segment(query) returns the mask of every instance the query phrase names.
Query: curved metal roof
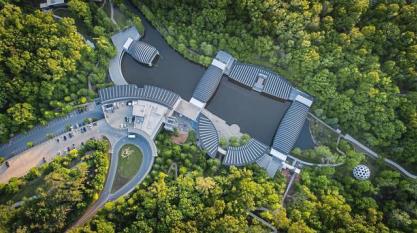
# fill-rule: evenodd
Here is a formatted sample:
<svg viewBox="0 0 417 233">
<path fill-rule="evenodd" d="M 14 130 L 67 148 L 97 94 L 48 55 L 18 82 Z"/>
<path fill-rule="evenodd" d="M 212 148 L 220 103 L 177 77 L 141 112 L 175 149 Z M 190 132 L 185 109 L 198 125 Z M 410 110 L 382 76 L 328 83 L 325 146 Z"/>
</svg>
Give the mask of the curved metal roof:
<svg viewBox="0 0 417 233">
<path fill-rule="evenodd" d="M 171 91 L 161 88 L 153 86 L 146 85 L 142 88 L 138 88 L 136 85 L 130 84 L 128 85 L 119 85 L 106 88 L 99 90 L 99 95 L 102 103 L 115 102 L 113 101 L 141 99 L 150 101 L 158 103 L 172 109 L 176 102 L 179 98 L 179 95 Z"/>
<path fill-rule="evenodd" d="M 267 77 L 265 81 L 264 88 L 263 86 L 262 92 L 281 99 L 287 100 L 289 99 L 292 88 L 291 84 L 286 80 L 277 74 L 271 71 L 262 68 L 258 66 L 249 64 L 241 63 L 235 61 L 232 67 L 232 69 L 228 76 L 232 79 L 246 86 L 253 88 L 257 79 L 260 73 Z"/>
<path fill-rule="evenodd" d="M 310 108 L 301 102 L 294 100 L 287 111 L 284 116 L 278 128 L 277 129 L 276 134 L 274 138 L 272 148 L 273 148 L 285 154 L 289 154 L 298 138 L 307 116 L 309 109 Z"/>
<path fill-rule="evenodd" d="M 147 64 L 147 65 L 151 66 L 154 59 L 159 53 L 157 49 L 154 47 L 144 42 L 138 40 L 134 40 L 129 47 L 127 51 L 127 53 L 133 57 L 136 60 L 141 63 Z"/>
<path fill-rule="evenodd" d="M 251 65 L 243 64 L 244 63 L 235 62 L 229 75 L 230 78 L 244 85 L 252 88 L 254 86 L 255 82 L 260 70 L 255 66 Z"/>
<path fill-rule="evenodd" d="M 203 149 L 206 150 L 208 155 L 213 158 L 216 156 L 219 144 L 219 139 L 217 131 L 213 124 L 208 117 L 201 113 L 200 114 L 197 120 L 198 124 L 198 127 L 197 132 L 200 144 Z"/>
<path fill-rule="evenodd" d="M 219 68 L 215 66 L 211 65 L 210 65 L 200 80 L 195 90 L 194 89 L 193 98 L 194 98 L 202 102 L 207 103 L 210 98 L 212 97 L 216 90 L 221 80 L 223 73 L 223 71 Z"/>
<path fill-rule="evenodd" d="M 225 165 L 230 165 L 241 166 L 252 163 L 261 158 L 268 151 L 269 147 L 262 143 L 252 138 L 248 143 L 242 146 L 236 147 L 228 147 L 226 155 L 223 161 L 224 166 Z"/>
</svg>

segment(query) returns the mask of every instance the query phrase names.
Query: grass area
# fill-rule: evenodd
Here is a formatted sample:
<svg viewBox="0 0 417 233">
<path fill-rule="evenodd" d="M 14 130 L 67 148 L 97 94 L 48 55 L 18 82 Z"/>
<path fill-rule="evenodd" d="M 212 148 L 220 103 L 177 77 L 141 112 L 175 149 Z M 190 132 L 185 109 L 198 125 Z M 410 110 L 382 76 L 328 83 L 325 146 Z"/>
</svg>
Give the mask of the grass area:
<svg viewBox="0 0 417 233">
<path fill-rule="evenodd" d="M 123 145 L 119 152 L 119 158 L 118 162 L 116 176 L 112 188 L 112 192 L 116 191 L 129 181 L 138 171 L 142 163 L 143 155 L 141 150 L 136 146 L 131 144 Z"/>
</svg>

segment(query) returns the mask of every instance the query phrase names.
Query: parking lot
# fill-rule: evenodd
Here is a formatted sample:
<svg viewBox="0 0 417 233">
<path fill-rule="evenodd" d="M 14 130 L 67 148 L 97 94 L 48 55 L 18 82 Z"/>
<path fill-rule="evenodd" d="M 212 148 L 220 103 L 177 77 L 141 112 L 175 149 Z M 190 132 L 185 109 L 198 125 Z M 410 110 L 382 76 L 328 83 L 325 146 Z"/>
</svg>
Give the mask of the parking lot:
<svg viewBox="0 0 417 233">
<path fill-rule="evenodd" d="M 124 131 L 117 130 L 110 127 L 106 124 L 104 120 L 100 120 L 95 123 L 75 127 L 74 124 L 72 130 L 53 138 L 52 139 L 31 148 L 9 159 L 9 169 L 4 163 L 0 168 L 0 183 L 4 183 L 13 177 L 19 177 L 25 175 L 31 168 L 52 160 L 57 156 L 66 154 L 72 149 L 77 148 L 91 138 L 96 138 L 98 139 L 105 136 L 109 139 L 111 143 L 126 135 Z"/>
<path fill-rule="evenodd" d="M 27 149 L 27 143 L 30 142 L 36 145 L 49 140 L 48 135 L 59 135 L 65 132 L 65 125 L 73 125 L 77 123 L 83 122 L 84 119 L 88 118 L 92 118 L 101 119 L 104 117 L 102 112 L 97 108 L 95 104 L 88 104 L 86 111 L 75 111 L 71 113 L 64 117 L 55 119 L 50 122 L 44 126 L 38 126 L 29 131 L 30 132 L 20 134 L 10 139 L 9 143 L 0 146 L 1 156 L 4 156 L 6 159 L 23 152 Z M 1 167 L 0 170 L 1 173 Z"/>
</svg>

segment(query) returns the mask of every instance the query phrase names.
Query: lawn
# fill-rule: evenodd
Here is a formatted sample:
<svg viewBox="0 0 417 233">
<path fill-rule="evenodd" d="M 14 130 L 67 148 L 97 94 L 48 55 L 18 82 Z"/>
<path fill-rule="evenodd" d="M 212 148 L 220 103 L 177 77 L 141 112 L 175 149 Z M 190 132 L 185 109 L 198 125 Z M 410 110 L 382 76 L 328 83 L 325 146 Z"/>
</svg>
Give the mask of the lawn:
<svg viewBox="0 0 417 233">
<path fill-rule="evenodd" d="M 119 158 L 117 168 L 116 176 L 112 187 L 112 191 L 116 191 L 129 181 L 138 171 L 142 162 L 143 156 L 142 151 L 136 146 L 131 144 L 123 145 L 119 152 Z"/>
</svg>

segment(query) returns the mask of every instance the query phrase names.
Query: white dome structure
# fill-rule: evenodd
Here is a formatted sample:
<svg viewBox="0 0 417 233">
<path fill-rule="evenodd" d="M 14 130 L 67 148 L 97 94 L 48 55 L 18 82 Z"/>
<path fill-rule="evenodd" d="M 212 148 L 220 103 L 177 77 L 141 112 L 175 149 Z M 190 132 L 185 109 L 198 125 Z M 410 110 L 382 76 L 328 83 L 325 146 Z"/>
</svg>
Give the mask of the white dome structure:
<svg viewBox="0 0 417 233">
<path fill-rule="evenodd" d="M 364 180 L 369 179 L 371 173 L 369 168 L 365 165 L 357 165 L 353 170 L 353 175 L 356 179 L 360 180 Z"/>
</svg>

